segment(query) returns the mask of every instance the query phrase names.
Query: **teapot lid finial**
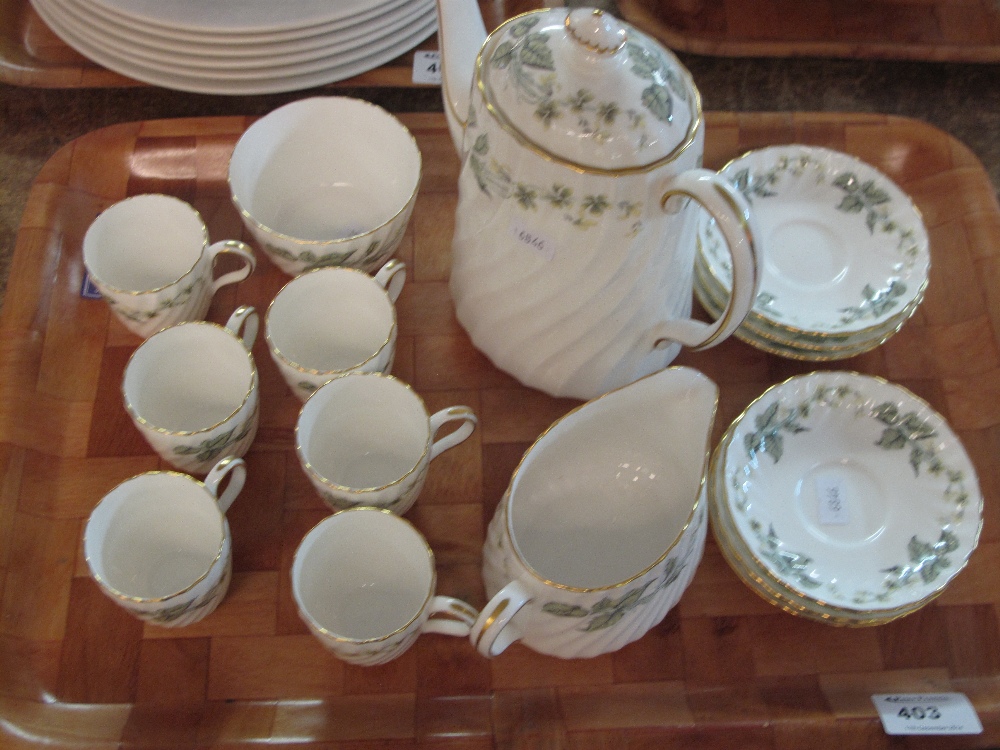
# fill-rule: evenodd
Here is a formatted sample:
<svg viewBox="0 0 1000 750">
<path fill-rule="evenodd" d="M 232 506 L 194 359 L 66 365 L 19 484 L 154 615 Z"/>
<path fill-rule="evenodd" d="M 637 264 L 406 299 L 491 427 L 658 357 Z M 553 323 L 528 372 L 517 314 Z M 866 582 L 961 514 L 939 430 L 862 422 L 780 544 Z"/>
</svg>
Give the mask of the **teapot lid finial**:
<svg viewBox="0 0 1000 750">
<path fill-rule="evenodd" d="M 628 39 L 628 35 L 625 29 L 613 16 L 598 9 L 578 8 L 567 15 L 565 23 L 566 29 L 574 40 L 583 45 L 590 51 L 599 54 L 615 54 L 623 49 Z"/>
</svg>

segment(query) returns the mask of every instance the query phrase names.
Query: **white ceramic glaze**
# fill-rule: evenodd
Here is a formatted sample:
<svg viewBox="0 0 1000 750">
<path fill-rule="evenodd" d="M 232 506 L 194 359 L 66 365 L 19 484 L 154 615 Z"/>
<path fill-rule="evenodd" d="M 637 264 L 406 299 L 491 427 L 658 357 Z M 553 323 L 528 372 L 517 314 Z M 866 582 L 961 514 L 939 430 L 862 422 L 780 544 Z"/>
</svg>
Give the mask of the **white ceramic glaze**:
<svg viewBox="0 0 1000 750">
<path fill-rule="evenodd" d="M 255 258 L 250 247 L 238 240 L 225 240 L 210 244 L 207 230 L 199 213 L 186 202 L 168 195 L 142 194 L 117 202 L 101 212 L 87 230 L 82 245 L 84 263 L 89 276 L 118 319 L 131 331 L 144 338 L 163 328 L 182 322 L 204 319 L 214 295 L 221 287 L 244 280 L 255 269 Z M 242 259 L 243 267 L 214 278 L 214 264 L 219 254 L 231 254 Z"/>
<path fill-rule="evenodd" d="M 182 91 L 207 94 L 236 95 L 251 95 L 293 91 L 328 84 L 367 72 L 398 57 L 435 33 L 438 24 L 433 15 L 421 15 L 418 20 L 386 38 L 378 44 L 366 47 L 364 56 L 349 62 L 328 55 L 322 68 L 310 67 L 308 72 L 302 68 L 286 68 L 276 75 L 229 78 L 217 75 L 189 75 L 167 64 L 154 64 L 123 55 L 113 39 L 102 38 L 96 44 L 90 35 L 82 35 L 80 25 L 59 11 L 58 7 L 39 0 L 31 0 L 33 8 L 49 28 L 73 49 L 110 70 L 140 81 Z M 298 33 L 293 33 L 287 39 L 298 39 Z"/>
<path fill-rule="evenodd" d="M 336 377 L 323 385 L 310 396 L 302 407 L 295 429 L 296 451 L 304 471 L 324 501 L 335 511 L 361 505 L 384 508 L 402 516 L 415 502 L 424 484 L 430 462 L 443 452 L 461 443 L 472 434 L 477 423 L 476 415 L 466 406 L 452 406 L 429 415 L 423 401 L 411 387 L 393 376 L 368 372 L 354 372 Z M 447 424 L 455 423 L 455 429 L 438 438 L 437 433 Z"/>
<path fill-rule="evenodd" d="M 301 618 L 324 647 L 346 662 L 366 666 L 382 664 L 402 655 L 422 633 L 436 633 L 460 637 L 467 636 L 478 612 L 464 601 L 436 594 L 436 573 L 433 552 L 422 535 L 409 522 L 385 510 L 358 508 L 342 511 L 324 519 L 307 534 L 297 548 L 291 570 L 292 590 Z"/>
<path fill-rule="evenodd" d="M 288 385 L 302 402 L 324 383 L 339 375 L 354 371 L 387 372 L 392 368 L 398 331 L 394 304 L 405 284 L 406 268 L 404 262 L 394 259 L 388 262 L 372 277 L 357 269 L 323 268 L 307 272 L 288 282 L 278 293 L 270 305 L 266 317 L 266 335 L 271 355 Z"/>
<path fill-rule="evenodd" d="M 182 323 L 163 330 L 148 338 L 131 356 L 124 372 L 122 391 L 125 406 L 136 427 L 154 450 L 166 461 L 178 469 L 197 474 L 207 473 L 221 456 L 243 457 L 255 437 L 259 421 L 259 391 L 257 370 L 250 350 L 258 331 L 258 317 L 253 307 L 243 306 L 234 311 L 224 327 L 204 321 Z"/>
<path fill-rule="evenodd" d="M 88 517 L 84 537 L 84 553 L 92 577 L 107 596 L 139 619 L 165 627 L 180 627 L 199 621 L 216 609 L 226 594 L 231 575 L 232 539 L 225 513 L 240 492 L 247 473 L 242 459 L 227 457 L 217 462 L 203 482 L 183 474 L 165 471 L 150 472 L 130 478 L 106 494 Z M 220 497 L 219 486 L 228 475 L 228 483 Z"/>
<path fill-rule="evenodd" d="M 836 371 L 800 375 L 768 390 L 732 425 L 720 467 L 717 497 L 744 549 L 784 588 L 796 597 L 862 620 L 911 611 L 935 597 L 961 571 L 978 542 L 982 521 L 982 497 L 974 468 L 959 439 L 936 411 L 905 389 L 876 377 Z"/>
<path fill-rule="evenodd" d="M 919 212 L 905 193 L 879 170 L 850 155 L 819 147 L 788 145 L 755 150 L 735 160 L 720 170 L 751 202 L 761 231 L 762 286 L 746 324 L 764 326 L 783 334 L 789 344 L 829 341 L 832 335 L 863 334 L 891 324 L 902 311 L 912 313 L 927 284 L 930 262 L 928 235 Z M 703 216 L 699 226 L 700 256 L 712 280 L 727 292 L 732 287 L 731 270 L 724 242 L 710 218 Z"/>
<path fill-rule="evenodd" d="M 742 195 L 715 173 L 701 169 L 704 133 L 699 95 L 689 75 L 672 54 L 635 29 L 595 10 L 559 8 L 523 14 L 503 24 L 483 42 L 476 8 L 465 0 L 440 0 L 446 109 L 462 160 L 450 282 L 457 316 L 475 344 L 498 366 L 526 384 L 554 395 L 591 398 L 667 366 L 682 344 L 701 349 L 722 341 L 738 327 L 755 298 L 757 285 L 753 219 Z M 726 232 L 738 272 L 737 292 L 727 313 L 711 326 L 690 320 L 696 215 L 692 199 L 708 208 Z"/>
<path fill-rule="evenodd" d="M 344 97 L 314 97 L 286 104 L 253 123 L 237 142 L 229 166 L 229 183 L 232 200 L 257 243 L 280 269 L 293 276 L 309 269 L 326 266 L 349 266 L 373 273 L 393 254 L 405 231 L 414 206 L 421 175 L 421 155 L 413 137 L 403 124 L 383 109 L 365 101 Z"/>
<path fill-rule="evenodd" d="M 483 655 L 496 655 L 517 639 L 538 652 L 564 658 L 588 657 L 614 651 L 642 636 L 662 619 L 682 596 L 701 558 L 707 528 L 705 507 L 699 498 L 706 468 L 718 390 L 713 382 L 694 369 L 668 368 L 581 406 L 552 425 L 524 455 L 491 522 L 483 552 L 483 574 L 489 601 L 472 631 L 473 642 Z"/>
<path fill-rule="evenodd" d="M 170 35 L 169 31 L 130 22 L 119 15 L 109 14 L 85 0 L 47 0 L 50 7 L 57 7 L 65 19 L 79 29 L 89 29 L 104 44 L 124 45 L 129 51 L 159 62 L 172 64 L 187 59 L 187 66 L 197 62 L 206 67 L 259 67 L 271 62 L 275 65 L 302 62 L 362 46 L 406 28 L 424 13 L 428 7 L 433 8 L 433 0 L 402 0 L 368 22 L 364 21 L 334 30 L 321 27 L 300 31 L 292 38 L 264 36 L 249 40 L 246 35 L 220 35 L 198 38 L 180 38 Z"/>
</svg>

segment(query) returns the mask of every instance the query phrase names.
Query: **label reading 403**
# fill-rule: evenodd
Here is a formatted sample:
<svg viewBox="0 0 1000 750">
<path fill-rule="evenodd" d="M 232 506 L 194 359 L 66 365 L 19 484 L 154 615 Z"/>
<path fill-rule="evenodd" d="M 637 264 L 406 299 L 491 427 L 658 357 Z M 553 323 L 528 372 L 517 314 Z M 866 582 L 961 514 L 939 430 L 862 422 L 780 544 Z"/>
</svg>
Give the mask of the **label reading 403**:
<svg viewBox="0 0 1000 750">
<path fill-rule="evenodd" d="M 982 725 L 971 703 L 965 695 L 960 693 L 939 693 L 935 694 L 880 694 L 871 696 L 886 733 L 892 735 L 911 735 L 978 734 L 983 732 Z"/>
</svg>

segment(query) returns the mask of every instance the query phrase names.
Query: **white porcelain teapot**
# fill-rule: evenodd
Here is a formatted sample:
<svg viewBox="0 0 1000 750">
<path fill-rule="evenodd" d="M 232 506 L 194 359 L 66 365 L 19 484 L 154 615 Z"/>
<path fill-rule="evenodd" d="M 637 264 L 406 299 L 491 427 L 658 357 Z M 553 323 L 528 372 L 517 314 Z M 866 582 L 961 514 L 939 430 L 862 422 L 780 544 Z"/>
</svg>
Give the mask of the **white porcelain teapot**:
<svg viewBox="0 0 1000 750">
<path fill-rule="evenodd" d="M 446 115 L 462 160 L 450 285 L 458 318 L 476 346 L 498 366 L 526 384 L 557 396 L 589 399 L 666 367 L 682 345 L 702 349 L 721 342 L 737 328 L 750 309 L 759 287 L 751 210 L 740 193 L 715 173 L 701 168 L 705 131 L 698 92 L 689 74 L 669 51 L 632 27 L 599 10 L 556 8 L 526 13 L 505 22 L 487 38 L 476 0 L 438 0 Z M 698 204 L 714 215 L 731 249 L 735 292 L 725 313 L 712 325 L 690 320 Z"/>
</svg>

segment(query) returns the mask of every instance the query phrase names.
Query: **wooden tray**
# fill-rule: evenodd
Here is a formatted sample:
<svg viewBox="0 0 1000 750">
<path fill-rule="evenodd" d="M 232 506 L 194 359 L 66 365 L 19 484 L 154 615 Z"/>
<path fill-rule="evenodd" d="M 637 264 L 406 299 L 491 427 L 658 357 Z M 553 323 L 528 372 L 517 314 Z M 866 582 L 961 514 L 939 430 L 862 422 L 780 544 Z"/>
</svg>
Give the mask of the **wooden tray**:
<svg viewBox="0 0 1000 750">
<path fill-rule="evenodd" d="M 43 88 L 108 88 L 146 86 L 146 84 L 108 70 L 76 52 L 55 35 L 35 12 L 28 0 L 0 0 L 0 83 Z M 328 85 L 328 87 L 405 87 L 418 86 L 412 82 L 413 50 L 396 59 L 363 74 Z M 494 3 L 483 0 L 484 17 L 489 28 L 493 28 L 507 18 L 530 9 L 541 7 L 538 0 L 503 0 Z M 416 50 L 436 50 L 439 46 L 435 35 L 416 46 Z"/>
<path fill-rule="evenodd" d="M 993 0 L 810 0 L 803 2 L 784 0 L 616 0 L 623 17 L 654 36 L 673 50 L 709 55 L 765 57 L 822 56 L 849 58 L 885 58 L 982 63 L 1000 62 L 1000 4 Z"/>
<path fill-rule="evenodd" d="M 969 150 L 940 131 L 912 120 L 870 115 L 708 114 L 706 163 L 716 167 L 748 148 L 787 141 L 820 144 L 856 154 L 884 171 L 911 193 L 929 224 L 934 265 L 926 299 L 914 320 L 884 346 L 841 367 L 882 375 L 912 388 L 946 415 L 963 439 L 980 473 L 987 509 L 982 541 L 969 566 L 937 602 L 898 622 L 871 629 L 838 629 L 784 614 L 750 592 L 727 566 L 711 538 L 692 586 L 660 626 L 616 654 L 563 662 L 515 645 L 495 660 L 482 659 L 465 640 L 429 635 L 397 661 L 378 668 L 348 667 L 325 652 L 297 617 L 289 590 L 289 563 L 297 542 L 326 512 L 297 463 L 291 443 L 297 408 L 259 338 L 254 352 L 261 375 L 263 424 L 248 458 L 250 481 L 231 511 L 236 573 L 226 601 L 204 622 L 176 631 L 141 625 L 101 595 L 87 575 L 80 548 L 83 521 L 102 494 L 128 476 L 160 466 L 121 408 L 119 385 L 125 361 L 138 342 L 110 316 L 104 302 L 81 299 L 81 237 L 99 210 L 126 195 L 159 190 L 187 199 L 204 214 L 214 239 L 241 235 L 241 224 L 227 197 L 226 170 L 230 149 L 249 121 L 242 117 L 155 121 L 118 125 L 90 133 L 59 150 L 41 171 L 27 201 L 0 326 L 0 727 L 3 747 L 213 747 L 255 742 L 326 748 L 663 747 L 669 742 L 698 748 L 851 748 L 926 747 L 922 739 L 894 742 L 884 735 L 868 696 L 895 691 L 962 691 L 975 703 L 986 732 L 934 747 L 983 747 L 1000 743 L 1000 510 L 1000 209 L 986 174 Z M 399 304 L 400 340 L 395 373 L 416 386 L 433 409 L 460 402 L 475 408 L 481 424 L 471 439 L 434 462 L 423 495 L 408 516 L 426 534 L 437 554 L 440 592 L 485 604 L 479 566 L 484 529 L 520 456 L 537 434 L 576 402 L 545 397 L 499 372 L 473 348 L 454 317 L 447 286 L 458 165 L 441 114 L 403 115 L 422 148 L 426 172 L 413 219 L 399 254 L 411 271 Z M 714 437 L 766 386 L 810 367 L 764 354 L 734 339 L 710 351 L 680 357 L 721 384 L 721 404 Z M 263 308 L 287 279 L 263 258 L 251 279 L 217 296 L 209 318 L 222 322 L 240 302 Z"/>
</svg>

